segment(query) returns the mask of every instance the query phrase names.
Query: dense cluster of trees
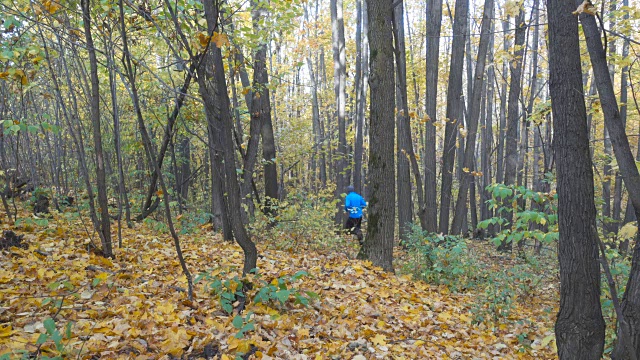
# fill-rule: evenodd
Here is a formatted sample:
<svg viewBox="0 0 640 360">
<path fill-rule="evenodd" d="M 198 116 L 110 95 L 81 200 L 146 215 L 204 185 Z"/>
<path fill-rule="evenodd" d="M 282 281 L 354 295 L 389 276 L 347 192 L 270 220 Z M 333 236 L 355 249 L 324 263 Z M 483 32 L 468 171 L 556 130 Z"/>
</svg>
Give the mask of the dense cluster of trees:
<svg viewBox="0 0 640 360">
<path fill-rule="evenodd" d="M 640 209 L 640 177 L 635 162 L 640 156 L 637 134 L 640 121 L 634 87 L 638 78 L 635 32 L 640 14 L 625 0 L 605 0 L 598 9 L 588 2 L 485 0 L 483 4 L 462 0 L 451 3 L 438 0 L 394 1 L 386 0 L 198 1 L 30 1 L 15 0 L 1 4 L 0 47 L 0 164 L 4 190 L 0 192 L 7 217 L 16 219 L 15 196 L 26 190 L 51 198 L 55 205 L 73 196 L 88 212 L 105 256 L 115 255 L 112 220 L 116 218 L 118 227 L 158 215 L 167 223 L 192 294 L 191 276 L 183 258 L 173 220 L 184 211 L 205 213 L 227 240 L 235 239 L 245 252 L 245 275 L 257 266 L 257 250 L 246 227 L 260 213 L 275 227 L 280 204 L 292 194 L 310 196 L 324 190 L 332 192 L 337 205 L 334 223 L 342 225 L 341 194 L 350 183 L 369 200 L 367 236 L 359 255 L 392 272 L 393 247 L 415 221 L 427 232 L 492 236 L 498 228 L 479 229 L 478 223 L 494 217 L 499 206 L 541 209 L 534 201 L 491 205 L 490 183 L 525 187 L 546 194 L 558 193 L 561 306 L 556 329 L 559 353 L 564 358 L 600 358 L 605 327 L 599 305 L 600 284 L 599 237 L 617 233 L 621 226 L 638 218 Z M 640 250 L 635 250 L 631 275 L 622 300 L 616 358 L 633 358 L 640 350 L 640 281 L 637 274 Z M 502 240 L 499 250 L 511 250 L 512 241 Z M 513 221 L 514 211 L 507 211 L 506 226 Z"/>
</svg>

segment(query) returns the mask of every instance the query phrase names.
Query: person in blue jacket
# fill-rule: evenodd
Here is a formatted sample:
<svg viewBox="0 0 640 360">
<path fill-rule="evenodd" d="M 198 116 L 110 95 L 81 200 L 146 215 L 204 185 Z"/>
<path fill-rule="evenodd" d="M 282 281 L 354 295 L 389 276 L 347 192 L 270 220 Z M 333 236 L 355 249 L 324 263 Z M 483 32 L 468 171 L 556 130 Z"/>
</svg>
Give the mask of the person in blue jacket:
<svg viewBox="0 0 640 360">
<path fill-rule="evenodd" d="M 363 214 L 362 209 L 368 205 L 362 196 L 355 192 L 354 186 L 347 186 L 346 190 L 347 194 L 345 201 L 345 212 L 347 212 L 349 216 L 345 226 L 349 233 L 357 235 L 359 242 L 362 243 L 363 239 L 363 235 L 361 229 L 361 225 Z"/>
</svg>

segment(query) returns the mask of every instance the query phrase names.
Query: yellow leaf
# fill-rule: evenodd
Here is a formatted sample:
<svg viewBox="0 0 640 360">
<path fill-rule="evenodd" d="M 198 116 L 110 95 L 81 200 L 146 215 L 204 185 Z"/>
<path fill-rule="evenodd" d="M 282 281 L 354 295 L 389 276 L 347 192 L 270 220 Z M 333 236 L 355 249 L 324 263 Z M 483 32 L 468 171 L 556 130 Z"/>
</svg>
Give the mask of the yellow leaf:
<svg viewBox="0 0 640 360">
<path fill-rule="evenodd" d="M 386 336 L 382 334 L 377 334 L 376 336 L 370 339 L 370 341 L 374 344 L 382 346 L 385 346 L 386 344 L 385 339 L 386 341 Z"/>
<path fill-rule="evenodd" d="M 638 229 L 637 225 L 633 222 L 632 223 L 628 223 L 626 224 L 620 229 L 618 233 L 618 237 L 622 239 L 632 239 L 637 234 L 638 230 Z"/>
<path fill-rule="evenodd" d="M 229 45 L 229 41 L 227 35 L 225 34 L 214 32 L 211 38 L 211 41 L 215 43 L 218 48 L 220 48 L 225 45 Z"/>
<path fill-rule="evenodd" d="M 0 326 L 0 338 L 9 337 L 13 333 L 11 324 L 6 326 Z"/>
<path fill-rule="evenodd" d="M 204 47 L 206 47 L 208 44 L 210 40 L 210 37 L 205 35 L 206 34 L 200 33 L 196 36 L 198 36 L 199 43 Z"/>
<path fill-rule="evenodd" d="M 108 278 L 109 274 L 104 272 L 102 272 L 96 276 L 96 279 L 98 279 L 102 281 L 104 281 Z"/>
<path fill-rule="evenodd" d="M 468 173 L 469 173 L 470 169 L 466 167 L 464 169 L 463 167 L 463 172 Z"/>
</svg>

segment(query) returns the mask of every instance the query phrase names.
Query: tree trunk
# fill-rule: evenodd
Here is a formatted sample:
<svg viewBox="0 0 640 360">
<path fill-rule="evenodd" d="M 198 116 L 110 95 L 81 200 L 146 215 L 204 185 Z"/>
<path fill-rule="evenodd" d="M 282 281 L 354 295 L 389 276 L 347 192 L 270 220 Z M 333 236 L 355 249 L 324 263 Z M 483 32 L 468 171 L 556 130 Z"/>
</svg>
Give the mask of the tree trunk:
<svg viewBox="0 0 640 360">
<path fill-rule="evenodd" d="M 395 215 L 394 118 L 395 101 L 394 93 L 388 90 L 395 88 L 394 77 L 394 58 L 392 25 L 393 17 L 392 0 L 367 0 L 367 15 L 369 20 L 370 62 L 371 76 L 369 82 L 371 92 L 370 107 L 370 117 L 369 188 L 370 192 L 369 201 L 369 214 L 367 228 L 367 236 L 357 258 L 371 260 L 374 265 L 382 267 L 386 271 L 393 272 L 393 255 Z"/>
<path fill-rule="evenodd" d="M 519 14 L 516 18 L 516 23 L 514 49 L 514 58 L 510 63 L 510 83 L 507 107 L 507 126 L 505 146 L 505 151 L 506 155 L 504 167 L 504 185 L 512 185 L 516 184 L 516 175 L 518 164 L 518 151 L 517 146 L 519 111 L 519 99 L 521 91 L 521 77 L 523 64 L 524 44 L 526 36 L 526 27 L 524 15 L 524 11 L 521 7 Z M 499 246 L 499 251 L 507 251 L 511 249 L 512 243 L 505 240 Z M 507 221 L 510 227 L 513 216 L 513 212 L 508 212 L 506 216 Z M 505 203 L 504 206 L 512 206 Z"/>
<path fill-rule="evenodd" d="M 429 232 L 437 232 L 437 187 L 436 176 L 437 172 L 436 165 L 436 128 L 434 125 L 437 120 L 437 97 L 438 81 L 439 59 L 439 48 L 442 14 L 442 0 L 427 0 L 426 5 L 427 20 L 425 41 L 426 57 L 426 86 L 425 115 L 427 118 L 425 125 L 425 144 L 424 169 L 426 220 L 425 230 Z"/>
<path fill-rule="evenodd" d="M 629 190 L 629 197 L 633 204 L 638 218 L 638 209 L 640 209 L 640 176 L 629 144 L 624 125 L 621 118 L 611 77 L 608 70 L 606 56 L 595 19 L 593 15 L 581 14 L 580 19 L 590 56 L 599 97 L 604 115 L 605 125 L 609 133 L 611 142 L 619 168 L 624 180 L 625 185 Z M 621 332 L 628 326 L 618 326 L 618 342 L 615 351 L 617 358 L 632 358 L 626 347 L 632 347 L 636 353 L 640 353 L 640 279 L 638 275 L 640 270 L 640 248 L 637 241 L 633 256 L 632 267 L 622 303 L 623 319 L 630 328 L 631 344 L 623 340 L 627 337 Z"/>
<path fill-rule="evenodd" d="M 412 222 L 413 218 L 413 203 L 411 191 L 411 184 L 409 164 L 409 157 L 413 157 L 413 149 L 411 136 L 409 112 L 408 107 L 406 81 L 406 55 L 404 33 L 404 7 L 402 2 L 394 8 L 394 18 L 393 27 L 395 44 L 396 84 L 395 92 L 396 96 L 396 102 L 398 110 L 396 115 L 397 129 L 397 209 L 399 232 L 399 239 L 404 240 Z"/>
<path fill-rule="evenodd" d="M 507 122 L 507 84 L 506 75 L 509 69 L 508 60 L 504 60 L 502 69 L 503 79 L 499 91 L 500 103 L 498 140 L 497 143 L 497 149 L 496 183 L 504 183 L 505 143 L 506 126 Z M 510 28 L 509 15 L 506 19 L 502 21 L 502 25 L 503 33 L 506 34 L 510 32 Z M 509 37 L 504 35 L 503 50 L 506 54 L 509 49 Z M 495 79 L 497 87 L 497 76 L 493 79 Z"/>
<path fill-rule="evenodd" d="M 589 144 L 586 123 L 586 111 L 582 89 L 580 55 L 577 18 L 572 13 L 576 6 L 568 1 L 548 0 L 547 9 L 549 20 L 549 44 L 550 88 L 554 120 L 555 148 L 557 163 L 559 238 L 558 253 L 560 265 L 560 308 L 555 327 L 559 359 L 600 359 L 603 353 L 605 324 L 601 313 L 600 296 L 600 272 L 598 260 L 596 221 L 593 187 L 593 175 L 589 152 Z"/>
<path fill-rule="evenodd" d="M 355 126 L 356 130 L 354 152 L 354 176 L 353 185 L 357 193 L 362 193 L 362 172 L 363 142 L 363 132 L 366 101 L 366 74 L 368 66 L 367 48 L 366 17 L 362 0 L 356 0 L 357 21 L 356 30 L 356 79 L 355 83 L 356 89 L 356 113 Z"/>
<path fill-rule="evenodd" d="M 461 234 L 463 223 L 467 216 L 467 204 L 469 189 L 474 179 L 475 174 L 472 172 L 475 168 L 475 158 L 476 142 L 478 126 L 478 118 L 480 114 L 481 97 L 483 88 L 485 72 L 485 65 L 487 56 L 490 37 L 489 35 L 494 14 L 494 0 L 485 0 L 477 59 L 475 70 L 475 78 L 473 82 L 473 88 L 471 96 L 469 115 L 467 119 L 467 132 L 463 166 L 467 170 L 463 172 L 457 199 L 455 211 L 451 229 L 451 234 Z"/>
<path fill-rule="evenodd" d="M 449 220 L 452 189 L 453 171 L 456 147 L 456 138 L 459 126 L 462 122 L 463 110 L 464 106 L 462 92 L 462 78 L 464 63 L 464 51 L 466 36 L 466 28 L 469 6 L 469 0 L 457 0 L 455 7 L 455 16 L 453 26 L 453 37 L 449 78 L 447 90 L 446 121 L 442 162 L 441 181 L 441 198 L 439 222 L 439 232 L 447 234 L 449 230 Z"/>
<path fill-rule="evenodd" d="M 89 55 L 91 84 L 90 109 L 93 132 L 94 148 L 96 159 L 96 183 L 98 191 L 98 204 L 100 208 L 100 223 L 99 232 L 102 244 L 102 252 L 105 257 L 113 257 L 110 223 L 110 216 L 108 210 L 108 205 L 105 170 L 104 156 L 102 142 L 100 104 L 100 94 L 96 53 L 94 46 L 91 30 L 90 0 L 81 0 L 85 36 Z"/>
<path fill-rule="evenodd" d="M 235 153 L 232 138 L 232 118 L 230 106 L 230 101 L 227 89 L 221 50 L 211 42 L 204 56 L 211 56 L 212 66 L 206 68 L 206 77 L 198 77 L 208 121 L 215 121 L 210 127 L 219 131 L 224 162 L 226 206 L 229 212 L 230 221 L 234 237 L 243 250 L 244 255 L 243 276 L 255 269 L 257 262 L 257 248 L 247 233 L 241 218 L 241 208 L 240 189 L 237 178 Z M 217 27 L 216 21 L 219 11 L 212 2 L 204 2 L 204 9 L 209 33 L 212 34 Z"/>
<path fill-rule="evenodd" d="M 336 110 L 338 130 L 338 145 L 336 153 L 335 171 L 336 185 L 336 198 L 340 199 L 346 185 L 345 180 L 346 160 L 347 154 L 345 117 L 346 115 L 346 56 L 344 26 L 343 9 L 343 0 L 331 0 L 330 2 L 332 25 L 332 41 L 334 68 L 334 90 L 336 98 Z M 338 201 L 335 219 L 336 225 L 341 225 L 343 221 L 343 204 Z"/>
</svg>

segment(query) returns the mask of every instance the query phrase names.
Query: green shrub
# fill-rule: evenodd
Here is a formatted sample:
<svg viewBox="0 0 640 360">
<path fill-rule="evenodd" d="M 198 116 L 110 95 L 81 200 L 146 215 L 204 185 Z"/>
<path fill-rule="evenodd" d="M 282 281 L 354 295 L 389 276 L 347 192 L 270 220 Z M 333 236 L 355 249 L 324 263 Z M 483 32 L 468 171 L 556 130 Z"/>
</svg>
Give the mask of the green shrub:
<svg viewBox="0 0 640 360">
<path fill-rule="evenodd" d="M 462 237 L 458 236 L 437 234 L 424 231 L 417 225 L 411 224 L 406 239 L 401 242 L 408 253 L 408 261 L 405 265 L 406 270 L 414 275 L 414 277 L 430 283 L 446 285 L 455 290 L 466 288 L 475 267 L 468 259 L 466 242 Z"/>
<path fill-rule="evenodd" d="M 558 239 L 557 216 L 557 194 L 551 194 L 533 191 L 523 186 L 492 184 L 485 189 L 493 196 L 487 202 L 490 208 L 495 210 L 496 216 L 478 223 L 478 229 L 492 229 L 495 233 L 492 237 L 492 242 L 497 246 L 503 243 L 519 243 L 527 239 L 534 239 L 541 243 L 550 243 Z M 518 204 L 522 201 L 528 201 L 532 204 L 537 204 L 538 210 L 525 210 Z M 508 222 L 507 217 L 508 213 L 513 213 L 512 222 Z"/>
</svg>

